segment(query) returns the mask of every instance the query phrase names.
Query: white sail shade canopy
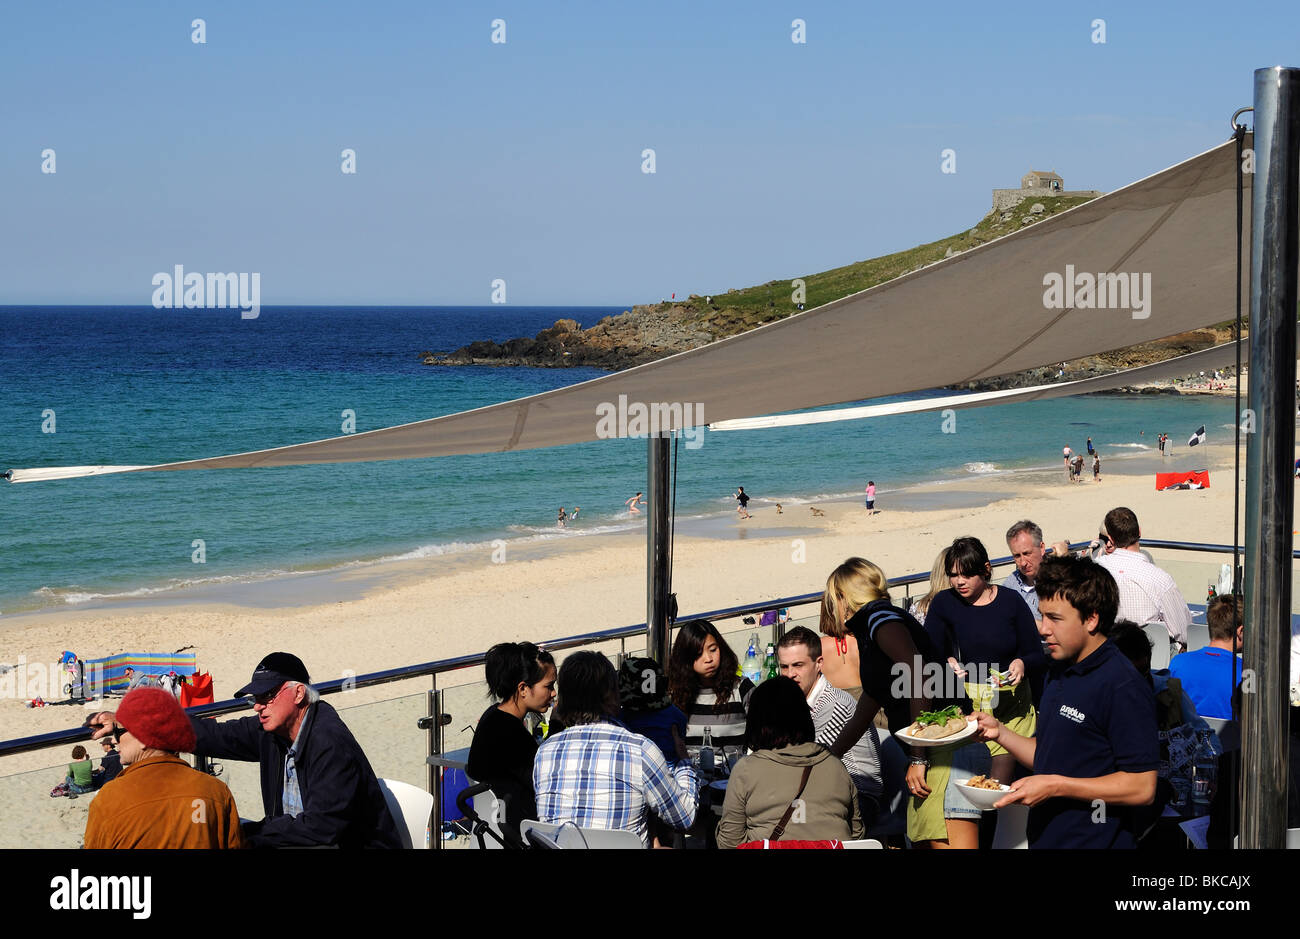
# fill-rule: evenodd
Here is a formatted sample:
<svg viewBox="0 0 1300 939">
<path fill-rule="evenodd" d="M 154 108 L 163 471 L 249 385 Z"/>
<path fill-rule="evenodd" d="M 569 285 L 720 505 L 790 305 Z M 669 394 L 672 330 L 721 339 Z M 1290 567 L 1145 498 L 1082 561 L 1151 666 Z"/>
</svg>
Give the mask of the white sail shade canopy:
<svg viewBox="0 0 1300 939">
<path fill-rule="evenodd" d="M 1235 315 L 1235 228 L 1237 167 L 1233 140 L 1212 150 L 1057 216 L 859 293 L 727 339 L 631 369 L 530 397 L 394 427 L 265 450 L 155 465 L 13 469 L 9 479 L 20 482 L 125 472 L 256 467 L 405 459 L 541 448 L 591 441 L 607 435 L 607 413 L 621 400 L 636 406 L 699 405 L 673 410 L 674 420 L 696 426 L 895 395 L 992 377 L 1134 345 L 1230 319 Z M 1131 375 L 1110 385 L 1100 379 L 972 397 L 951 407 L 1089 391 L 1145 380 Z M 1230 361 L 1227 345 L 1198 354 L 1195 366 L 1173 365 L 1158 374 L 1175 374 Z M 1105 306 L 1097 303 L 1104 284 Z"/>
</svg>

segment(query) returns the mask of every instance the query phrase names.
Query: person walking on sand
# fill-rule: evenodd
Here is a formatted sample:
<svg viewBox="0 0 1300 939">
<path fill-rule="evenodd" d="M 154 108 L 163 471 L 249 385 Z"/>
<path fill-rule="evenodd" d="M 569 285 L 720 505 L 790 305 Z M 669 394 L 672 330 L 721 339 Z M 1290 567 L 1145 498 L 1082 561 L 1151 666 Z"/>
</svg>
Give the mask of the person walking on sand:
<svg viewBox="0 0 1300 939">
<path fill-rule="evenodd" d="M 1094 481 L 1098 483 L 1102 480 L 1100 474 L 1101 470 L 1099 453 L 1094 453 L 1093 462 L 1093 467 Z"/>
<path fill-rule="evenodd" d="M 876 514 L 875 506 L 876 488 L 874 481 L 869 481 L 866 489 L 865 506 L 868 510 L 868 514 Z"/>
<path fill-rule="evenodd" d="M 747 505 L 751 498 L 745 493 L 743 486 L 739 486 L 737 492 L 732 495 L 738 500 L 738 514 L 743 518 L 753 518 L 747 510 Z"/>
<path fill-rule="evenodd" d="M 641 514 L 637 506 L 646 504 L 641 498 L 643 493 L 639 491 L 636 495 L 625 501 L 625 505 L 628 507 L 630 514 L 634 515 Z"/>
<path fill-rule="evenodd" d="M 1072 449 L 1067 445 L 1063 447 L 1063 455 L 1064 465 L 1067 475 L 1067 481 L 1072 481 L 1071 466 Z"/>
</svg>

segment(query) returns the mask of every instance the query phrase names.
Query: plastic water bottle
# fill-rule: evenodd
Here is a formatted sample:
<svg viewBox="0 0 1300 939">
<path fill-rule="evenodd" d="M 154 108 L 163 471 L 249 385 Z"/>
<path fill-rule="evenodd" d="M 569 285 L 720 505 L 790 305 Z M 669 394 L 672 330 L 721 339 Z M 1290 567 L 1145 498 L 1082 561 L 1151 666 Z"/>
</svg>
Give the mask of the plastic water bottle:
<svg viewBox="0 0 1300 939">
<path fill-rule="evenodd" d="M 1198 816 L 1209 814 L 1210 806 L 1213 795 L 1217 774 L 1217 761 L 1209 737 L 1211 731 L 1201 730 L 1198 735 L 1192 770 L 1192 778 L 1191 797 L 1193 813 Z"/>
<path fill-rule="evenodd" d="M 764 676 L 765 680 L 777 677 L 779 674 L 779 667 L 775 651 L 775 644 L 769 643 L 766 648 L 766 654 L 764 662 Z"/>
<path fill-rule="evenodd" d="M 742 676 L 757 684 L 762 681 L 762 664 L 758 655 L 758 634 L 752 634 L 748 649 L 742 664 Z"/>
</svg>

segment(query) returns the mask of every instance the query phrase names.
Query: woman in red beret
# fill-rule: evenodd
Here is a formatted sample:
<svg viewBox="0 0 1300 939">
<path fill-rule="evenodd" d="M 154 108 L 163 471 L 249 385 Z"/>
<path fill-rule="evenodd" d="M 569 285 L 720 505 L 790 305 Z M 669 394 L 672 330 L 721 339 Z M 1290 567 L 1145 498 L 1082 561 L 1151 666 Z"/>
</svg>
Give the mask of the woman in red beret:
<svg viewBox="0 0 1300 939">
<path fill-rule="evenodd" d="M 224 783 L 192 768 L 177 754 L 194 751 L 195 737 L 188 718 L 172 695 L 159 688 L 142 687 L 127 693 L 115 714 L 122 770 L 115 779 L 103 786 L 90 806 L 84 841 L 84 848 L 241 848 L 240 825 L 234 798 Z"/>
</svg>

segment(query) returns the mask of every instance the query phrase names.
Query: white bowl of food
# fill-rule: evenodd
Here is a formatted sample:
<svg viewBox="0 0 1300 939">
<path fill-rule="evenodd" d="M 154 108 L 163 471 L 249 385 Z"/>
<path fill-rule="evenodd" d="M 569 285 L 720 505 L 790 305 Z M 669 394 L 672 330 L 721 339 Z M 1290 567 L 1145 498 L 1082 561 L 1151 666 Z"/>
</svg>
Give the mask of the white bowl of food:
<svg viewBox="0 0 1300 939">
<path fill-rule="evenodd" d="M 1008 785 L 1000 784 L 998 780 L 979 775 L 956 783 L 963 794 L 973 805 L 984 811 L 994 810 L 994 804 L 1005 796 L 1012 788 Z"/>
</svg>

